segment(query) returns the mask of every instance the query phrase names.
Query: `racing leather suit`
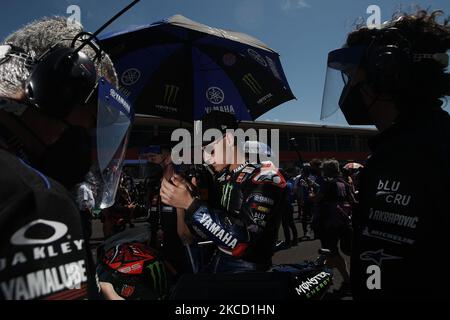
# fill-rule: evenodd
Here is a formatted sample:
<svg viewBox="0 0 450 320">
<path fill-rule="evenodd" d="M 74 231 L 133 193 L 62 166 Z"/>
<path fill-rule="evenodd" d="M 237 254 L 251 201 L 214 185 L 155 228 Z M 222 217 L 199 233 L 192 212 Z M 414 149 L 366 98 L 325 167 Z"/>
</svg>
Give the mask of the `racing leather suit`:
<svg viewBox="0 0 450 320">
<path fill-rule="evenodd" d="M 212 272 L 232 272 L 253 270 L 264 271 L 270 267 L 281 218 L 281 210 L 286 197 L 285 193 L 286 181 L 275 166 L 270 161 L 262 164 L 244 164 L 230 172 L 227 168 L 215 177 L 221 197 L 219 208 L 214 208 L 199 199 L 195 199 L 186 212 L 186 221 L 194 233 L 206 240 L 212 240 L 220 251 L 216 255 Z"/>
<path fill-rule="evenodd" d="M 441 109 L 427 113 L 400 117 L 391 127 L 374 137 L 369 144 L 373 152 L 362 172 L 359 205 L 354 212 L 353 219 L 355 233 L 351 263 L 351 276 L 353 295 L 355 299 L 363 299 L 450 298 L 450 278 L 445 262 L 449 260 L 450 241 L 447 235 L 450 229 L 450 116 Z"/>
</svg>

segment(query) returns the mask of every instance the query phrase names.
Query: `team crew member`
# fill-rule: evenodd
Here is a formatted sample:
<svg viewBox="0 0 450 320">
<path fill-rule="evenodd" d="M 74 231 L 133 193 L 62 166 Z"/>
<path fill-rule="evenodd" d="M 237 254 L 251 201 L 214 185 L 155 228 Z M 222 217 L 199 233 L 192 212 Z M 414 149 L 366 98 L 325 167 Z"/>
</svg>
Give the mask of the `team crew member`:
<svg viewBox="0 0 450 320">
<path fill-rule="evenodd" d="M 222 131 L 222 136 L 214 141 L 206 147 L 204 155 L 205 161 L 213 167 L 216 174 L 216 181 L 221 191 L 221 199 L 219 208 L 215 209 L 199 199 L 194 197 L 192 192 L 193 186 L 176 175 L 170 181 L 164 180 L 162 184 L 161 195 L 163 202 L 178 208 L 186 209 L 186 220 L 193 233 L 201 238 L 214 241 L 219 250 L 210 265 L 210 272 L 264 271 L 270 267 L 281 218 L 280 210 L 285 196 L 286 182 L 275 166 L 270 162 L 260 164 L 246 163 L 245 158 L 232 133 L 226 131 L 237 127 L 236 119 L 230 114 L 214 111 L 205 116 L 202 123 L 203 130 L 214 128 Z M 227 164 L 225 160 L 227 155 L 234 155 L 234 161 Z"/>
<path fill-rule="evenodd" d="M 381 132 L 368 143 L 373 153 L 363 169 L 360 184 L 360 204 L 353 214 L 354 236 L 351 264 L 351 277 L 353 296 L 357 299 L 373 299 L 450 298 L 450 274 L 437 271 L 436 259 L 446 261 L 450 258 L 448 232 L 450 225 L 450 126 L 450 118 L 447 112 L 443 111 L 441 98 L 450 94 L 450 76 L 446 71 L 450 46 L 450 26 L 436 21 L 441 12 L 420 11 L 412 15 L 402 15 L 386 24 L 380 29 L 361 28 L 348 36 L 345 47 L 329 53 L 327 81 L 322 112 L 325 116 L 331 114 L 327 106 L 339 104 L 349 124 L 367 125 L 374 124 Z M 332 85 L 333 71 L 342 80 L 344 87 L 338 100 L 329 95 L 328 86 Z M 431 163 L 426 176 L 413 174 L 424 163 Z"/>
<path fill-rule="evenodd" d="M 0 299 L 81 299 L 98 296 L 98 287 L 89 249 L 83 236 L 80 214 L 68 190 L 81 182 L 91 166 L 93 131 L 102 142 L 97 145 L 97 158 L 121 164 L 121 159 L 110 159 L 101 150 L 107 150 L 121 155 L 126 145 L 130 118 L 114 107 L 119 104 L 121 110 L 130 107 L 122 102 L 111 102 L 120 96 L 113 89 L 117 84 L 117 77 L 111 60 L 89 41 L 80 52 L 75 51 L 86 39 L 82 37 L 83 28 L 80 24 L 68 23 L 65 18 L 56 17 L 43 19 L 27 25 L 7 37 L 0 49 L 0 258 Z M 109 196 L 115 194 L 114 186 L 117 180 L 106 172 L 120 173 L 120 165 L 113 169 L 100 165 L 98 169 L 103 181 L 111 181 L 110 185 L 102 185 L 95 203 L 105 206 L 110 205 Z M 100 108 L 109 114 L 107 122 L 97 110 L 102 94 L 94 94 L 97 87 L 116 94 L 110 97 L 110 103 L 103 101 Z M 97 122 L 119 141 L 108 144 L 109 139 L 96 129 Z M 122 136 L 113 131 L 116 126 L 122 129 Z"/>
<path fill-rule="evenodd" d="M 192 243 L 192 236 L 184 220 L 184 210 L 168 205 L 159 199 L 158 194 L 151 198 L 151 213 L 150 221 L 152 232 L 152 237 L 151 245 L 162 253 L 167 260 L 172 263 L 177 272 L 181 274 L 192 271 L 188 258 L 187 250 L 184 244 L 188 245 Z M 169 180 L 175 173 L 175 167 L 172 161 L 171 154 L 171 147 L 167 144 L 151 145 L 146 148 L 145 158 L 154 165 L 159 166 L 162 174 L 161 179 L 165 179 Z M 159 185 L 162 181 L 154 181 Z"/>
</svg>

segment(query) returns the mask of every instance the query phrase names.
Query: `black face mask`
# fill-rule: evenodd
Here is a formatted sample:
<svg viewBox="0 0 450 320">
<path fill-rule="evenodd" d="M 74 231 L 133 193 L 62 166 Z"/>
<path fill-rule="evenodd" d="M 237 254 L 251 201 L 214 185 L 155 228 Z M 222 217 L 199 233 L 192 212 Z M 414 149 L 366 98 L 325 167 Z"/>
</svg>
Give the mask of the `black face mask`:
<svg viewBox="0 0 450 320">
<path fill-rule="evenodd" d="M 59 182 L 68 189 L 83 181 L 85 176 L 89 170 L 92 161 L 91 156 L 91 138 L 87 130 L 82 127 L 76 126 L 70 126 L 61 136 L 56 142 L 48 146 L 42 157 L 38 169 L 50 177 Z"/>
<path fill-rule="evenodd" d="M 345 117 L 348 124 L 353 125 L 373 125 L 373 122 L 370 117 L 368 110 L 361 93 L 361 87 L 364 83 L 360 83 L 353 87 L 348 89 L 348 93 L 344 88 L 343 93 L 346 93 L 344 98 L 341 97 L 339 104 L 341 110 Z"/>
</svg>

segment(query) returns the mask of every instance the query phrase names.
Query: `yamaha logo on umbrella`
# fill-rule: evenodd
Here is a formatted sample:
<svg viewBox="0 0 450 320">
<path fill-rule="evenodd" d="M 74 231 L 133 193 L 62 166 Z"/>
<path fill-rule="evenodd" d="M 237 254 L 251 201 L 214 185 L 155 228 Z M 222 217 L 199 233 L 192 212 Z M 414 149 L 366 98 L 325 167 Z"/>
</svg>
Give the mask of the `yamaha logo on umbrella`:
<svg viewBox="0 0 450 320">
<path fill-rule="evenodd" d="M 114 52 L 112 59 L 120 68 L 121 91 L 129 95 L 138 114 L 166 117 L 188 122 L 199 119 L 206 113 L 215 110 L 234 114 L 238 120 L 254 120 L 280 104 L 295 98 L 284 75 L 282 66 L 278 53 L 250 35 L 218 29 L 191 20 L 179 14 L 143 27 L 128 27 L 121 31 L 102 37 L 100 43 L 104 52 Z M 149 37 L 150 33 L 158 37 Z"/>
<path fill-rule="evenodd" d="M 123 85 L 129 86 L 133 85 L 139 81 L 141 74 L 141 73 L 138 69 L 134 68 L 130 68 L 123 72 L 121 77 L 121 81 Z"/>
<path fill-rule="evenodd" d="M 206 96 L 209 102 L 210 102 L 217 105 L 217 104 L 221 104 L 224 100 L 225 96 L 224 91 L 217 87 L 209 87 L 206 92 Z"/>
<path fill-rule="evenodd" d="M 247 51 L 251 57 L 255 60 L 260 64 L 265 67 L 267 67 L 267 63 L 265 59 L 259 53 L 252 49 L 248 49 Z"/>
</svg>

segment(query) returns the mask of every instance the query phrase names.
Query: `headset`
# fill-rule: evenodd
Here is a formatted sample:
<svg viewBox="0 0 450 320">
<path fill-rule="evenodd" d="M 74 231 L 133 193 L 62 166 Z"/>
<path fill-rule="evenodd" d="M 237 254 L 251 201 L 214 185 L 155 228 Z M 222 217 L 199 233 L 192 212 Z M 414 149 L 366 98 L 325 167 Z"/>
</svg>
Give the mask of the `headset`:
<svg viewBox="0 0 450 320">
<path fill-rule="evenodd" d="M 368 48 L 366 57 L 368 77 L 370 82 L 374 84 L 375 93 L 386 93 L 392 95 L 396 95 L 400 92 L 404 92 L 409 87 L 411 70 L 413 61 L 413 57 L 411 44 L 400 32 L 397 28 L 392 27 L 376 31 Z"/>
<path fill-rule="evenodd" d="M 407 92 L 412 80 L 412 71 L 415 67 L 414 64 L 423 60 L 433 60 L 446 68 L 449 63 L 449 58 L 448 54 L 443 52 L 431 53 L 420 53 L 414 52 L 411 42 L 395 27 L 388 27 L 382 29 L 376 30 L 367 51 L 366 61 L 369 80 L 374 84 L 375 91 L 378 93 L 386 93 L 395 96 L 401 93 L 403 94 Z"/>
<path fill-rule="evenodd" d="M 37 107 L 50 116 L 63 119 L 78 105 L 87 103 L 97 87 L 97 78 L 96 63 L 102 60 L 104 54 L 98 43 L 97 35 L 120 16 L 141 0 L 135 0 L 109 20 L 94 33 L 82 32 L 78 34 L 72 39 L 64 39 L 53 45 L 39 57 L 34 58 L 26 51 L 11 44 L 0 45 L 0 64 L 6 63 L 12 56 L 24 60 L 25 66 L 31 71 L 25 82 L 25 96 L 29 103 Z M 95 56 L 91 59 L 81 51 L 87 45 L 94 50 Z M 70 47 L 61 45 L 63 40 L 72 40 Z M 77 42 L 82 44 L 76 47 Z"/>
</svg>

